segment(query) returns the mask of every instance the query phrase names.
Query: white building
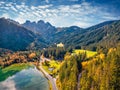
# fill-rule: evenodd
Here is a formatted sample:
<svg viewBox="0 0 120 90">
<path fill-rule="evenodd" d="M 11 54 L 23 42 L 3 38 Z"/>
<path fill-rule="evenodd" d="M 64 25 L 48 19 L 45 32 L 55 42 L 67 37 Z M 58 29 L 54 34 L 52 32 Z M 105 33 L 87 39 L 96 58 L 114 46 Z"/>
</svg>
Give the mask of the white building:
<svg viewBox="0 0 120 90">
<path fill-rule="evenodd" d="M 59 43 L 58 45 L 57 43 L 57 47 L 64 47 L 64 44 L 63 43 Z"/>
</svg>

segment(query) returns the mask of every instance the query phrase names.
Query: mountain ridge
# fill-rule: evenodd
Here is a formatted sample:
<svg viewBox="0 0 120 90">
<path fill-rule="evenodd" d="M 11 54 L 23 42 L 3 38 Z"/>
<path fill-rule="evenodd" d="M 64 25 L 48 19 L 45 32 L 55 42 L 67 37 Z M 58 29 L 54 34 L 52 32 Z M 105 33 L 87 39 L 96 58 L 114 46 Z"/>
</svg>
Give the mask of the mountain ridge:
<svg viewBox="0 0 120 90">
<path fill-rule="evenodd" d="M 85 49 L 90 49 L 95 50 L 99 47 L 109 47 L 116 45 L 120 40 L 120 36 L 119 38 L 120 32 L 120 20 L 116 20 L 108 21 L 92 26 L 88 28 L 81 28 L 77 26 L 73 26 L 67 27 L 59 28 L 52 26 L 49 22 L 45 22 L 42 20 L 40 20 L 37 22 L 26 21 L 26 24 L 20 24 L 17 22 L 16 22 L 13 20 L 2 18 L 0 18 L 0 31 L 1 36 L 0 38 L 1 42 L 0 44 L 0 48 L 5 48 L 7 49 L 12 48 L 12 49 L 14 48 L 10 46 L 12 45 L 7 45 L 7 41 L 8 42 L 13 45 L 15 45 L 15 43 L 17 38 L 20 44 L 21 39 L 23 43 L 24 41 L 25 43 L 23 46 L 31 48 L 43 48 L 47 46 L 48 47 L 52 45 L 54 45 L 54 43 L 58 43 L 62 42 L 65 46 L 66 47 L 72 47 L 74 48 L 79 47 Z M 15 50 L 22 50 L 22 47 L 20 46 Z M 110 45 L 106 44 L 109 43 L 110 43 Z M 14 38 L 15 35 L 16 39 Z M 8 39 L 13 38 L 10 40 Z M 3 30 L 4 28 L 5 30 L 5 31 Z M 13 31 L 13 32 L 11 31 L 12 29 Z M 114 43 L 114 45 L 111 44 Z M 23 51 L 25 49 L 24 47 Z M 5 43 L 5 47 L 4 45 Z M 26 38 L 23 38 L 24 37 Z"/>
<path fill-rule="evenodd" d="M 32 30 L 34 32 L 40 33 L 47 41 L 47 37 L 48 38 L 52 35 L 58 30 L 48 22 L 44 22 L 43 20 L 39 20 L 38 22 L 32 22 L 27 20 L 24 24 L 21 24 L 26 28 Z"/>
<path fill-rule="evenodd" d="M 70 37 L 67 40 L 66 44 L 70 44 L 72 43 L 68 43 L 71 42 L 73 43 L 71 44 L 76 44 L 76 46 L 80 46 L 84 48 L 89 46 L 95 48 L 99 46 L 100 47 L 112 47 L 117 44 L 120 40 L 119 41 L 120 36 L 119 38 L 120 34 L 120 20 L 114 20 L 116 21 L 111 21 L 111 22 L 104 25 L 102 22 L 103 26 L 98 27 L 94 29 L 94 28 L 96 25 L 85 30 L 85 32 L 80 34 L 80 33 L 77 34 Z M 112 45 L 109 45 L 110 42 L 112 44 L 113 42 L 111 41 L 117 42 Z M 110 35 L 110 36 L 108 35 L 109 33 Z"/>
<path fill-rule="evenodd" d="M 21 50 L 26 50 L 28 47 L 29 49 L 29 47 L 31 43 L 36 41 L 38 36 L 39 38 L 39 40 L 37 41 L 41 42 L 41 44 L 45 43 L 42 41 L 44 41 L 41 36 L 40 36 L 25 28 L 21 25 L 19 24 L 17 24 L 13 22 L 8 19 L 2 18 L 0 18 L 0 46 L 1 48 L 10 49 L 14 51 Z"/>
</svg>

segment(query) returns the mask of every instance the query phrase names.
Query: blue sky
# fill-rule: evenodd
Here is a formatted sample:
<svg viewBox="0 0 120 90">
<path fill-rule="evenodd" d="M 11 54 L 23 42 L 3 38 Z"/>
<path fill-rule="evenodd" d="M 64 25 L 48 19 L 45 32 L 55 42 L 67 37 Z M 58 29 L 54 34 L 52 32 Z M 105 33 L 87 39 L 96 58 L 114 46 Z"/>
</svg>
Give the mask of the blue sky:
<svg viewBox="0 0 120 90">
<path fill-rule="evenodd" d="M 74 25 L 76 25 L 83 28 L 87 27 L 100 23 L 104 21 L 112 20 L 116 20 L 120 19 L 120 0 L 0 0 L 0 17 L 3 17 L 10 18 L 21 23 L 23 23 L 27 20 L 34 21 L 43 20 L 47 22 L 49 22 L 53 25 L 57 27 L 66 27 Z"/>
</svg>

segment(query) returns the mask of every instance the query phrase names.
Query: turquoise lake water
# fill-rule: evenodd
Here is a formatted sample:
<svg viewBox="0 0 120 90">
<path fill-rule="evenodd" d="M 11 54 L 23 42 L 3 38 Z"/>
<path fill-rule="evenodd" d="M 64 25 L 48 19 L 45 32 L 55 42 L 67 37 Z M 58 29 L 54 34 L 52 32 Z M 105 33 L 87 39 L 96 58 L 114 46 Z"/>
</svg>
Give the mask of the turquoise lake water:
<svg viewBox="0 0 120 90">
<path fill-rule="evenodd" d="M 49 90 L 49 86 L 48 81 L 44 76 L 42 73 L 43 72 L 41 72 L 34 67 L 34 68 L 25 69 L 21 71 L 10 77 L 9 77 L 5 80 L 1 82 L 0 83 L 0 90 Z"/>
</svg>

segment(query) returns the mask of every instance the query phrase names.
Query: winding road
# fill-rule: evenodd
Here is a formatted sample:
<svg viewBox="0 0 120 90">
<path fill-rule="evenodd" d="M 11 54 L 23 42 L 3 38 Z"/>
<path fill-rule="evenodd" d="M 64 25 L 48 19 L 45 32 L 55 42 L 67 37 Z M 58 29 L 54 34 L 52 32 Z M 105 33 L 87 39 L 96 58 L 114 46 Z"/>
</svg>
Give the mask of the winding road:
<svg viewBox="0 0 120 90">
<path fill-rule="evenodd" d="M 58 90 L 56 83 L 56 79 L 49 75 L 42 67 L 41 61 L 39 64 L 39 69 L 44 73 L 47 78 L 47 80 L 48 78 L 51 83 L 52 85 L 52 90 Z"/>
<path fill-rule="evenodd" d="M 78 81 L 77 90 L 80 90 L 80 80 L 82 76 L 82 75 L 85 71 L 86 70 L 82 71 L 83 72 L 79 73 L 78 77 Z"/>
</svg>

